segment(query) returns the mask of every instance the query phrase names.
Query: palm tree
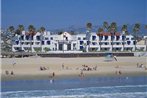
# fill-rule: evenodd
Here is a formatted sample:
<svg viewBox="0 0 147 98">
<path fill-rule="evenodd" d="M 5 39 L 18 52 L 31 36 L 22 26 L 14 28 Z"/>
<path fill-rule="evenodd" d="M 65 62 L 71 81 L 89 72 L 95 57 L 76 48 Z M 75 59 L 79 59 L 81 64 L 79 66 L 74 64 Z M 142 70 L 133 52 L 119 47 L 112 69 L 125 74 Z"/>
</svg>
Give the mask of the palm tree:
<svg viewBox="0 0 147 98">
<path fill-rule="evenodd" d="M 117 30 L 117 24 L 114 22 L 112 22 L 109 28 L 111 35 L 111 40 L 112 50 L 113 52 L 113 42 L 115 34 L 115 33 Z"/>
<path fill-rule="evenodd" d="M 29 25 L 28 29 L 29 33 L 30 41 L 31 41 L 30 43 L 31 53 L 32 51 L 32 43 L 33 37 L 35 34 L 35 30 L 36 30 L 34 26 L 33 25 Z"/>
<path fill-rule="evenodd" d="M 101 37 L 104 35 L 101 35 L 101 32 L 104 32 L 104 29 L 102 28 L 98 28 L 98 33 L 96 34 L 100 37 L 99 38 L 100 43 L 99 41 L 100 49 L 101 51 Z"/>
<path fill-rule="evenodd" d="M 108 31 L 109 26 L 108 22 L 104 21 L 103 24 L 103 28 L 105 32 Z"/>
<path fill-rule="evenodd" d="M 90 23 L 87 23 L 86 28 L 87 26 L 88 31 L 91 31 L 92 27 L 92 23 L 88 22 Z"/>
<path fill-rule="evenodd" d="M 9 26 L 8 31 L 11 33 L 8 35 L 10 38 L 10 43 L 9 44 L 11 48 L 12 46 L 12 44 L 15 39 L 15 30 L 14 26 Z"/>
<path fill-rule="evenodd" d="M 42 46 L 43 36 L 45 29 L 45 27 L 40 27 L 41 37 L 41 52 L 42 50 Z"/>
<path fill-rule="evenodd" d="M 123 25 L 121 29 L 122 33 L 123 33 L 122 36 L 124 36 L 128 35 L 128 29 L 127 25 Z M 123 40 L 123 44 L 122 42 L 123 48 L 124 51 L 124 46 L 125 42 L 124 44 L 125 40 L 124 38 Z"/>
<path fill-rule="evenodd" d="M 90 35 L 92 27 L 92 23 L 88 22 L 86 25 L 88 31 L 86 35 L 86 37 L 88 40 L 88 50 L 89 52 L 90 43 L 89 39 L 91 35 Z"/>
<path fill-rule="evenodd" d="M 24 26 L 22 25 L 18 25 L 17 34 L 20 35 L 20 46 L 22 51 L 22 39 L 23 41 L 22 36 L 22 31 L 24 31 Z M 23 56 L 22 55 L 22 57 L 23 57 Z"/>
<path fill-rule="evenodd" d="M 133 28 L 134 35 L 135 41 L 135 52 L 136 50 L 136 46 L 138 38 L 138 34 L 140 30 L 140 24 L 138 23 L 136 23 Z"/>
</svg>

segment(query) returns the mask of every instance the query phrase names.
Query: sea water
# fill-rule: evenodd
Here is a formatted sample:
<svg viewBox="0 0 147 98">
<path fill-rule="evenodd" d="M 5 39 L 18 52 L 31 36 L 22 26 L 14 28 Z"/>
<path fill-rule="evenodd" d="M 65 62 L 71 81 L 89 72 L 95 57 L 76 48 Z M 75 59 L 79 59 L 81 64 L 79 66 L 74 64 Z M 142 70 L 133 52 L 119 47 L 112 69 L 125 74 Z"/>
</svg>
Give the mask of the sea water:
<svg viewBox="0 0 147 98">
<path fill-rule="evenodd" d="M 133 76 L 131 77 L 120 76 L 116 77 L 87 77 L 81 78 L 77 77 L 69 78 L 64 78 L 52 80 L 46 79 L 48 80 L 24 80 L 2 81 L 1 84 L 2 89 L 1 98 L 147 98 L 147 76 Z"/>
</svg>

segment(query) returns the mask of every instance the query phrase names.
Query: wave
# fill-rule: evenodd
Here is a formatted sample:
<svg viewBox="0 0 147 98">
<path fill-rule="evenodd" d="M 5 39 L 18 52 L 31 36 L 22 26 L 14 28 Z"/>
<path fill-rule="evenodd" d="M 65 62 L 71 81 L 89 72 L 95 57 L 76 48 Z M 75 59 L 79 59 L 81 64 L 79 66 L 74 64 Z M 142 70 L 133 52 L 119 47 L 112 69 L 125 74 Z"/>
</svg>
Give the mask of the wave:
<svg viewBox="0 0 147 98">
<path fill-rule="evenodd" d="M 127 85 L 123 86 L 111 86 L 99 87 L 95 87 L 79 88 L 70 89 L 60 90 L 39 90 L 23 91 L 16 91 L 2 92 L 1 94 L 2 98 L 19 98 L 17 97 L 26 98 L 57 98 L 87 98 L 87 97 L 94 98 L 125 98 L 146 98 L 147 94 L 147 85 Z"/>
<path fill-rule="evenodd" d="M 110 93 L 106 94 L 108 93 L 104 94 L 93 94 L 87 95 L 89 94 L 79 95 L 65 95 L 51 96 L 34 96 L 36 97 L 32 96 L 33 97 L 29 96 L 21 96 L 21 98 L 146 98 L 147 94 L 147 93 L 143 92 L 136 92 L 134 93 L 131 92 L 127 93 L 114 93 L 108 94 Z M 18 96 L 16 97 L 2 97 L 5 98 L 18 98 Z"/>
</svg>

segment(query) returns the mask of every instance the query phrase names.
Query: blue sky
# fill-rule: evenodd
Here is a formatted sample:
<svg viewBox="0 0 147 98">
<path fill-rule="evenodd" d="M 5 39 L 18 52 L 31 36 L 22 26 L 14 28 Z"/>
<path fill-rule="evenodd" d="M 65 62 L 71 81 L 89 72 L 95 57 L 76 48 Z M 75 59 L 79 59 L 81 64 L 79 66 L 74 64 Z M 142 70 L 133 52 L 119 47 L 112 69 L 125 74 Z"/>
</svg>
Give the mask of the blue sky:
<svg viewBox="0 0 147 98">
<path fill-rule="evenodd" d="M 147 24 L 147 0 L 2 0 L 1 5 L 2 3 L 1 15 L 2 13 L 2 28 L 7 28 L 11 25 L 12 25 L 16 27 L 18 26 L 16 25 L 23 24 L 27 29 L 28 25 L 33 24 L 37 29 L 41 26 L 43 26 L 48 29 L 56 29 L 61 28 L 68 27 L 72 25 L 77 26 L 82 26 L 84 27 L 87 22 L 90 22 L 94 24 L 92 25 L 100 25 L 104 22 L 102 21 L 107 21 L 110 23 L 114 21 L 115 22 L 119 25 L 126 24 L 132 24 L 136 23 Z"/>
</svg>

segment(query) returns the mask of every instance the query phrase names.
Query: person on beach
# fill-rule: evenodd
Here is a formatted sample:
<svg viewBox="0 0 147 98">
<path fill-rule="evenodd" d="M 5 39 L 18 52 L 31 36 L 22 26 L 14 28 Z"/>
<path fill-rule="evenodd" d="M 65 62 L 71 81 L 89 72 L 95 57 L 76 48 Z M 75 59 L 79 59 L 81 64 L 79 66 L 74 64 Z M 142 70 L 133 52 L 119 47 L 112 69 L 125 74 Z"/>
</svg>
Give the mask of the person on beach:
<svg viewBox="0 0 147 98">
<path fill-rule="evenodd" d="M 9 75 L 9 71 L 6 70 L 5 73 L 7 75 Z"/>
<path fill-rule="evenodd" d="M 14 75 L 14 73 L 15 72 L 11 71 L 11 75 Z"/>
<path fill-rule="evenodd" d="M 117 60 L 116 56 L 113 56 L 113 57 L 115 60 L 116 62 Z"/>
<path fill-rule="evenodd" d="M 64 69 L 64 62 L 62 65 L 62 69 Z"/>
<path fill-rule="evenodd" d="M 83 78 L 81 77 L 84 77 L 84 74 L 82 69 L 81 72 L 79 76 L 79 77 Z"/>
<path fill-rule="evenodd" d="M 55 72 L 53 72 L 52 75 L 52 77 L 55 77 Z"/>
</svg>

